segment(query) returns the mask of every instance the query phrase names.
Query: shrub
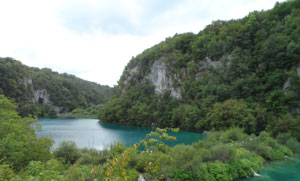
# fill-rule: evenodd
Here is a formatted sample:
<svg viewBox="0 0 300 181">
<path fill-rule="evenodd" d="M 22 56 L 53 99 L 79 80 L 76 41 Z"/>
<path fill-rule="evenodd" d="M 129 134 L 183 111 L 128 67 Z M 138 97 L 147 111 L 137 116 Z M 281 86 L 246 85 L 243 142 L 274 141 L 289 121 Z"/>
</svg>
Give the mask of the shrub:
<svg viewBox="0 0 300 181">
<path fill-rule="evenodd" d="M 85 164 L 90 164 L 97 165 L 105 163 L 110 157 L 110 152 L 107 150 L 97 150 L 93 148 L 89 149 L 87 148 L 83 148 L 85 149 L 81 149 L 81 154 L 80 163 Z"/>
<path fill-rule="evenodd" d="M 62 159 L 64 163 L 74 164 L 80 157 L 80 152 L 75 142 L 73 141 L 64 141 L 59 144 L 58 148 L 55 149 L 53 153 L 56 158 Z"/>
<path fill-rule="evenodd" d="M 295 153 L 300 153 L 300 144 L 294 136 L 289 133 L 279 133 L 279 134 L 276 138 L 277 141 L 281 144 L 286 146 L 290 149 Z"/>
<path fill-rule="evenodd" d="M 34 126 L 36 120 L 29 118 L 21 118 L 16 111 L 16 106 L 13 104 L 6 98 L 2 95 L 0 95 L 0 157 L 2 162 L 9 165 L 12 168 L 16 170 L 20 170 L 26 166 L 30 161 L 34 160 L 45 161 L 51 158 L 51 154 L 50 149 L 53 143 L 53 141 L 47 138 L 38 138 L 35 132 Z"/>
<path fill-rule="evenodd" d="M 21 173 L 22 178 L 25 180 L 43 180 L 63 180 L 63 178 L 61 175 L 63 174 L 64 170 L 64 166 L 58 161 L 54 159 L 52 159 L 48 161 L 43 163 L 44 162 L 36 161 L 31 161 L 26 168 L 23 173 Z"/>
<path fill-rule="evenodd" d="M 8 166 L 10 165 L 5 164 L 1 164 L 0 167 L 0 180 L 13 180 L 13 176 L 14 174 L 13 170 Z"/>
</svg>

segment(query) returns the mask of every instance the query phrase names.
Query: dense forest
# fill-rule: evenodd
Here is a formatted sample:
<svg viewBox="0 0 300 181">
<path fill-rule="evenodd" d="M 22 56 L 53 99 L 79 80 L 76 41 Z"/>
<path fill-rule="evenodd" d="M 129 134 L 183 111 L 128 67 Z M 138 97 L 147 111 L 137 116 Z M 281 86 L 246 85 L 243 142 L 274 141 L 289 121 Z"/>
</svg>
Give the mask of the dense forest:
<svg viewBox="0 0 300 181">
<path fill-rule="evenodd" d="M 273 9 L 267 11 L 253 12 L 241 19 L 226 21 L 217 20 L 213 22 L 197 34 L 190 33 L 178 34 L 146 50 L 132 59 L 126 67 L 116 89 L 116 94 L 105 105 L 99 115 L 99 119 L 111 123 L 138 125 L 154 125 L 162 127 L 178 127 L 188 130 L 220 130 L 227 129 L 233 126 L 243 128 L 247 134 L 254 133 L 258 135 L 263 130 L 269 130 L 274 137 L 281 132 L 288 132 L 300 140 L 300 86 L 300 0 L 293 0 L 275 4 Z"/>
<path fill-rule="evenodd" d="M 92 82 L 86 81 L 69 74 L 60 74 L 51 70 L 46 68 L 42 69 L 25 66 L 22 63 L 11 58 L 0 58 L 0 94 L 3 94 L 7 97 L 14 100 L 18 106 L 18 111 L 22 117 L 32 115 L 42 117 L 56 117 L 57 113 L 67 113 L 77 108 L 85 108 L 105 103 L 110 97 L 112 93 L 112 89 L 107 86 L 103 86 Z"/>
</svg>

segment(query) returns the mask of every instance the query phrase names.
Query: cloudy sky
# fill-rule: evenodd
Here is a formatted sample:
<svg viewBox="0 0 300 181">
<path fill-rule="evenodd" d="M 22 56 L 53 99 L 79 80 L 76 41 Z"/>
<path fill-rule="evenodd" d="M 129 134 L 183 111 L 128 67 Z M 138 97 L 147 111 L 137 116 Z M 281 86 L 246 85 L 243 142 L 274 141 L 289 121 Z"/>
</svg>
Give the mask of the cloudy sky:
<svg viewBox="0 0 300 181">
<path fill-rule="evenodd" d="M 253 10 L 266 10 L 272 8 L 277 0 L 153 0 L 39 0 L 0 0 L 0 57 L 12 57 L 29 66 L 50 68 L 61 73 L 66 72 L 87 80 L 110 86 L 116 85 L 124 68 L 130 59 L 150 47 L 177 33 L 190 32 L 197 33 L 214 20 L 225 20 L 241 18 Z"/>
</svg>

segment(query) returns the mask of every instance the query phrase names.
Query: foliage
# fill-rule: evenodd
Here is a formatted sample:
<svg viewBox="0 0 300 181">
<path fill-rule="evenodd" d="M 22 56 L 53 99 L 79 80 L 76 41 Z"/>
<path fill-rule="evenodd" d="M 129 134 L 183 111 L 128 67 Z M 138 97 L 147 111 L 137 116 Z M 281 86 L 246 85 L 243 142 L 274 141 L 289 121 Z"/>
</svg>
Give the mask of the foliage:
<svg viewBox="0 0 300 181">
<path fill-rule="evenodd" d="M 31 161 L 27 166 L 24 171 L 19 175 L 23 177 L 23 179 L 36 181 L 43 180 L 55 180 L 59 181 L 63 180 L 62 175 L 65 168 L 63 164 L 58 161 L 54 159 L 51 159 L 44 163 L 40 161 Z"/>
<path fill-rule="evenodd" d="M 248 133 L 257 133 L 260 131 L 265 129 L 266 128 L 261 125 L 257 125 L 260 123 L 264 123 L 266 122 L 265 117 L 266 117 L 265 112 L 261 108 L 257 107 L 255 109 L 249 108 L 251 107 L 247 105 L 247 103 L 241 100 L 233 100 L 229 99 L 223 103 L 217 103 L 213 105 L 213 107 L 210 112 L 207 113 L 206 120 L 206 124 L 208 124 L 205 128 L 212 129 L 216 129 L 218 130 L 223 129 L 227 129 L 231 127 L 239 127 L 244 128 L 244 130 Z M 263 128 L 258 128 L 258 127 L 262 127 Z"/>
<path fill-rule="evenodd" d="M 213 22 L 197 34 L 189 33 L 177 34 L 133 57 L 125 68 L 116 88 L 114 97 L 104 105 L 99 114 L 99 119 L 112 123 L 166 127 L 178 127 L 183 129 L 201 131 L 214 129 L 219 130 L 227 129 L 233 126 L 242 128 L 248 133 L 258 134 L 267 129 L 275 136 L 281 132 L 290 132 L 299 139 L 298 121 L 300 94 L 299 62 L 297 58 L 300 57 L 300 13 L 299 0 L 294 0 L 276 4 L 272 10 L 251 13 L 242 19 L 226 21 L 217 20 Z M 151 75 L 154 63 L 165 65 L 165 89 L 159 93 L 149 77 L 158 75 Z M 174 92 L 178 92 L 179 96 L 174 97 Z"/>
<path fill-rule="evenodd" d="M 14 175 L 14 171 L 8 166 L 10 165 L 4 164 L 0 164 L 0 180 L 15 180 Z"/>
<path fill-rule="evenodd" d="M 0 160 L 5 164 L 7 164 L 11 167 L 18 170 L 25 166 L 32 160 L 45 161 L 51 158 L 50 149 L 52 145 L 53 141 L 47 138 L 38 138 L 35 133 L 35 128 L 31 125 L 35 125 L 35 120 L 28 118 L 21 118 L 16 111 L 16 106 L 13 104 L 6 98 L 2 95 L 0 95 L 0 156 Z"/>
<path fill-rule="evenodd" d="M 26 66 L 19 62 L 11 58 L 0 58 L 0 94 L 4 94 L 8 98 L 14 99 L 18 106 L 18 111 L 21 116 L 29 116 L 33 115 L 41 117 L 55 117 L 56 113 L 53 106 L 60 107 L 60 113 L 70 112 L 74 109 L 79 108 L 85 108 L 89 106 L 101 104 L 105 103 L 110 97 L 112 93 L 112 89 L 107 86 L 103 86 L 92 82 L 86 81 L 69 74 L 60 74 L 49 69 L 40 69 Z M 49 95 L 50 103 L 43 98 L 36 100 L 35 96 L 36 96 L 38 90 L 45 91 Z"/>
<path fill-rule="evenodd" d="M 76 108 L 69 113 L 63 114 L 59 114 L 57 115 L 61 118 L 90 118 L 96 119 L 98 116 L 100 110 L 102 106 L 103 105 L 93 105 L 85 108 Z"/>
<path fill-rule="evenodd" d="M 80 157 L 80 152 L 76 145 L 77 144 L 73 141 L 61 141 L 59 145 L 53 152 L 54 156 L 59 159 L 63 159 L 61 160 L 65 163 L 74 164 Z"/>
</svg>

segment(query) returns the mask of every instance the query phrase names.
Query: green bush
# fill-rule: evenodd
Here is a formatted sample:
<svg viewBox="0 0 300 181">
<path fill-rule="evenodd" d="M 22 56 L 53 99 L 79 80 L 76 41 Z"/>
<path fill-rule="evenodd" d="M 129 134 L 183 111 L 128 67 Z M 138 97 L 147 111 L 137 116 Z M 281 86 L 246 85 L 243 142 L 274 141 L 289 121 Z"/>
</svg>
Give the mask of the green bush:
<svg viewBox="0 0 300 181">
<path fill-rule="evenodd" d="M 62 175 L 63 175 L 65 169 L 63 165 L 58 161 L 54 159 L 52 159 L 45 162 L 35 161 L 31 161 L 25 169 L 20 175 L 23 179 L 36 181 L 45 180 L 55 180 L 60 181 L 64 180 Z"/>
<path fill-rule="evenodd" d="M 56 158 L 61 159 L 65 163 L 74 164 L 80 157 L 80 151 L 75 142 L 73 141 L 62 141 L 59 145 L 54 151 L 53 153 Z"/>
<path fill-rule="evenodd" d="M 2 95 L 0 95 L 0 155 L 0 159 L 3 163 L 8 164 L 12 169 L 19 170 L 25 167 L 30 161 L 34 160 L 45 161 L 51 158 L 50 148 L 53 144 L 53 140 L 44 137 L 38 138 L 35 132 L 35 120 L 30 118 L 21 118 L 16 111 L 16 106 L 13 104 L 6 98 Z"/>
<path fill-rule="evenodd" d="M 295 153 L 300 153 L 300 144 L 295 137 L 294 137 L 289 133 L 280 133 L 276 138 L 276 139 L 280 144 L 284 145 L 289 148 Z"/>
<path fill-rule="evenodd" d="M 88 148 L 84 148 L 80 150 L 81 154 L 80 161 L 80 163 L 85 164 L 100 165 L 106 162 L 109 157 L 110 159 L 110 154 L 109 150 L 97 150 L 93 148 L 89 149 Z"/>
<path fill-rule="evenodd" d="M 14 171 L 8 166 L 10 165 L 5 164 L 1 164 L 0 167 L 0 180 L 6 181 L 7 180 L 14 180 Z"/>
</svg>

